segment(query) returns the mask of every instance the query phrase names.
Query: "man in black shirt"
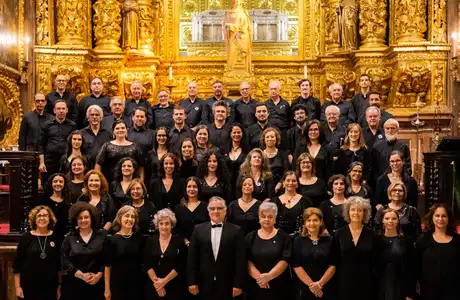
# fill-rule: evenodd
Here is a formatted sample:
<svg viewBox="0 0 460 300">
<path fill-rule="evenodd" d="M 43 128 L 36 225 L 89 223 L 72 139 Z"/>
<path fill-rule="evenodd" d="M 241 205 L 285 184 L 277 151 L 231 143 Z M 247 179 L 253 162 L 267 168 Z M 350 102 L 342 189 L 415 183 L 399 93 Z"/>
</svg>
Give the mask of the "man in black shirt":
<svg viewBox="0 0 460 300">
<path fill-rule="evenodd" d="M 104 143 L 109 142 L 112 138 L 111 132 L 101 127 L 101 121 L 104 113 L 102 108 L 97 105 L 93 104 L 86 109 L 86 118 L 89 122 L 89 125 L 84 128 L 80 130 L 80 132 L 86 142 L 87 164 L 87 170 L 93 169 L 96 162 L 96 158 L 100 150 Z"/>
<path fill-rule="evenodd" d="M 277 128 L 280 132 L 282 138 L 280 148 L 284 149 L 288 149 L 288 142 L 285 134 L 291 126 L 292 120 L 292 115 L 290 106 L 288 102 L 281 98 L 280 93 L 281 87 L 281 83 L 278 81 L 273 81 L 269 83 L 269 90 L 270 98 L 266 102 L 268 108 L 269 114 L 269 119 L 271 124 Z"/>
<path fill-rule="evenodd" d="M 303 133 L 305 129 L 307 124 L 307 120 L 308 110 L 306 106 L 302 104 L 298 104 L 292 107 L 292 111 L 293 115 L 296 125 L 288 130 L 286 135 L 289 142 L 289 146 L 288 151 L 292 154 L 298 145 L 300 145 L 302 139 Z"/>
<path fill-rule="evenodd" d="M 249 144 L 251 148 L 261 148 L 260 142 L 260 138 L 263 131 L 264 130 L 269 127 L 275 127 L 268 121 L 269 114 L 267 105 L 264 103 L 256 103 L 256 111 L 255 115 L 257 120 L 257 122 L 252 125 L 248 127 L 247 131 L 248 135 Z"/>
<path fill-rule="evenodd" d="M 166 127 L 168 130 L 174 126 L 174 121 L 172 117 L 173 113 L 174 104 L 169 102 L 169 93 L 165 90 L 160 90 L 157 95 L 159 104 L 152 106 L 152 115 L 153 119 L 151 128 L 155 130 L 160 127 Z"/>
<path fill-rule="evenodd" d="M 228 117 L 226 117 L 230 120 L 233 120 L 234 114 L 234 104 L 232 99 L 223 96 L 223 90 L 224 86 L 222 81 L 216 80 L 212 85 L 213 93 L 214 95 L 206 100 L 207 107 L 206 107 L 208 114 L 207 119 L 210 125 L 211 124 L 212 124 L 214 120 L 213 109 L 213 104 L 220 101 L 224 102 L 228 107 Z"/>
<path fill-rule="evenodd" d="M 339 107 L 340 111 L 339 124 L 345 128 L 350 124 L 356 122 L 356 117 L 354 109 L 351 103 L 343 100 L 342 97 L 343 93 L 343 89 L 341 85 L 337 83 L 333 83 L 333 84 L 329 86 L 328 90 L 332 99 L 332 100 L 322 105 L 322 111 L 321 120 L 324 125 L 326 122 L 326 118 L 325 111 L 328 106 L 334 105 Z"/>
<path fill-rule="evenodd" d="M 86 96 L 79 101 L 78 106 L 78 120 L 77 124 L 78 128 L 82 128 L 87 127 L 89 123 L 87 117 L 87 109 L 93 105 L 97 105 L 103 110 L 103 114 L 102 118 L 106 116 L 110 115 L 110 97 L 106 95 L 103 95 L 103 91 L 104 87 L 103 83 L 101 79 L 97 77 L 92 79 L 90 86 L 91 91 L 91 95 Z"/>
<path fill-rule="evenodd" d="M 68 108 L 68 112 L 66 118 L 71 120 L 77 122 L 78 115 L 77 102 L 76 97 L 68 91 L 66 91 L 66 87 L 68 82 L 68 77 L 65 75 L 57 75 L 55 81 L 55 91 L 52 92 L 46 95 L 46 101 L 47 101 L 45 109 L 47 113 L 54 115 L 54 106 L 57 100 L 61 99 L 65 101 Z"/>
<path fill-rule="evenodd" d="M 304 104 L 308 110 L 308 120 L 312 120 L 315 119 L 320 120 L 321 116 L 321 105 L 320 100 L 316 98 L 311 95 L 311 81 L 308 79 L 301 79 L 298 84 L 300 89 L 301 95 L 293 100 L 291 104 L 291 108 L 298 104 Z"/>
<path fill-rule="evenodd" d="M 34 100 L 35 108 L 33 111 L 25 113 L 21 122 L 19 134 L 19 150 L 24 151 L 38 151 L 38 144 L 40 135 L 45 122 L 52 119 L 53 116 L 45 112 L 46 98 L 43 93 L 37 93 Z"/>
<path fill-rule="evenodd" d="M 345 135 L 345 129 L 339 125 L 339 119 L 340 109 L 336 106 L 332 105 L 326 108 L 326 116 L 327 122 L 322 128 L 324 135 L 324 144 L 327 150 L 331 153 L 333 157 L 337 157 L 340 148 L 343 142 Z"/>
<path fill-rule="evenodd" d="M 177 155 L 180 153 L 180 145 L 184 138 L 193 138 L 193 134 L 191 130 L 185 123 L 187 116 L 185 113 L 185 109 L 181 106 L 175 106 L 173 110 L 173 114 L 174 126 L 169 130 L 168 137 L 170 151 Z"/>
<path fill-rule="evenodd" d="M 133 127 L 128 130 L 128 134 L 127 139 L 132 142 L 136 143 L 141 150 L 144 157 L 148 156 L 147 155 L 148 151 L 152 150 L 154 141 L 154 131 L 151 129 L 146 127 L 147 117 L 147 111 L 142 107 L 137 107 L 134 111 L 132 118 Z"/>
<path fill-rule="evenodd" d="M 133 81 L 131 84 L 130 89 L 132 97 L 131 99 L 126 100 L 125 106 L 124 115 L 131 119 L 132 115 L 134 111 L 137 107 L 144 107 L 148 114 L 147 119 L 147 126 L 151 126 L 152 121 L 151 108 L 151 104 L 146 99 L 142 98 L 143 86 L 142 82 L 138 81 Z"/>
<path fill-rule="evenodd" d="M 258 121 L 255 117 L 255 107 L 258 102 L 251 97 L 251 85 L 247 82 L 242 82 L 240 85 L 240 93 L 242 97 L 234 102 L 234 110 L 233 121 L 238 122 L 246 128 Z"/>
<path fill-rule="evenodd" d="M 72 132 L 77 129 L 76 123 L 66 118 L 68 111 L 67 105 L 65 101 L 60 99 L 55 102 L 54 112 L 55 114 L 55 119 L 51 120 L 45 122 L 40 137 L 39 145 L 38 149 L 40 161 L 39 169 L 42 173 L 43 185 L 46 184 L 48 177 L 59 171 L 61 157 L 66 153 L 67 139 Z"/>
<path fill-rule="evenodd" d="M 111 115 L 104 117 L 101 122 L 101 128 L 103 128 L 108 131 L 112 134 L 112 126 L 115 121 L 123 119 L 129 128 L 130 126 L 131 128 L 131 121 L 128 116 L 124 116 L 125 102 L 120 96 L 113 96 L 110 102 L 111 114 Z"/>
<path fill-rule="evenodd" d="M 380 117 L 379 126 L 383 128 L 384 123 L 389 119 L 394 117 L 393 116 L 393 115 L 389 113 L 382 108 L 381 107 L 381 95 L 379 92 L 375 91 L 371 91 L 368 95 L 369 95 L 368 100 L 369 98 L 369 107 L 372 106 L 376 107 L 380 109 Z M 363 128 L 367 126 L 367 121 L 366 116 L 365 116 L 358 119 L 358 122 Z"/>
<path fill-rule="evenodd" d="M 359 80 L 360 92 L 353 96 L 351 101 L 356 115 L 357 120 L 358 119 L 363 118 L 365 119 L 365 111 L 369 106 L 369 102 L 368 98 L 370 89 L 370 76 L 367 74 L 361 74 Z"/>
<path fill-rule="evenodd" d="M 222 151 L 228 151 L 230 143 L 230 125 L 226 122 L 229 108 L 228 108 L 227 104 L 222 101 L 219 101 L 214 103 L 212 108 L 214 117 L 214 121 L 212 124 L 208 124 L 209 137 L 209 141 L 210 141 L 212 145 L 218 148 Z"/>
<path fill-rule="evenodd" d="M 179 105 L 185 109 L 186 118 L 186 122 L 187 126 L 193 130 L 198 125 L 201 123 L 204 124 L 208 124 L 208 117 L 207 106 L 206 102 L 197 96 L 198 92 L 198 85 L 194 82 L 190 82 L 187 88 L 188 98 L 181 100 Z"/>
<path fill-rule="evenodd" d="M 384 139 L 384 132 L 382 128 L 379 124 L 380 124 L 380 108 L 373 106 L 371 106 L 366 109 L 365 115 L 367 120 L 366 125 L 367 126 L 362 128 L 362 134 L 368 149 L 369 153 L 371 152 L 375 144 L 376 143 Z"/>
</svg>

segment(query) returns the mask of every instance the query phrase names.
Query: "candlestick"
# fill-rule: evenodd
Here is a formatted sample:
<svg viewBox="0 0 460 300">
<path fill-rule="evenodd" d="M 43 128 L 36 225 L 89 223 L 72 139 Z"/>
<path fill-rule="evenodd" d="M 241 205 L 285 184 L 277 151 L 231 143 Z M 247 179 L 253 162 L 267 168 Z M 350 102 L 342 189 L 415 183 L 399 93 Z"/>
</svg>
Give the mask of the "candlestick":
<svg viewBox="0 0 460 300">
<path fill-rule="evenodd" d="M 173 79 L 172 70 L 172 66 L 170 66 L 169 69 L 169 79 L 172 80 Z"/>
<path fill-rule="evenodd" d="M 25 59 L 23 59 L 27 62 L 29 62 L 29 45 L 30 39 L 27 35 L 27 37 L 25 37 L 25 47 L 24 45 Z"/>
<path fill-rule="evenodd" d="M 305 64 L 304 69 L 304 78 L 306 79 L 308 74 L 307 73 L 307 67 Z"/>
</svg>

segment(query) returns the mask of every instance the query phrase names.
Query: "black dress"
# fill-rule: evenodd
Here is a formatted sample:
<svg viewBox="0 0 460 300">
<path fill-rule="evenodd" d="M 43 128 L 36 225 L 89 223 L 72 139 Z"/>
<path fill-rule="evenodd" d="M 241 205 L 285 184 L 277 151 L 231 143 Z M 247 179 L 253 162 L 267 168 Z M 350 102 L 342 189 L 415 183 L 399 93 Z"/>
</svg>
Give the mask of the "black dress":
<svg viewBox="0 0 460 300">
<path fill-rule="evenodd" d="M 219 196 L 225 200 L 227 204 L 230 202 L 230 192 L 231 188 L 226 185 L 224 181 L 217 178 L 217 179 L 214 185 L 210 186 L 206 181 L 204 178 L 200 178 L 202 183 L 199 199 L 207 203 L 211 197 L 215 196 Z"/>
<path fill-rule="evenodd" d="M 303 214 L 306 209 L 312 206 L 308 199 L 301 197 L 299 201 L 291 208 L 287 208 L 281 201 L 279 197 L 272 198 L 270 201 L 276 204 L 278 208 L 277 221 L 277 228 L 282 231 L 292 236 L 298 236 L 302 230 L 303 226 Z"/>
<path fill-rule="evenodd" d="M 316 282 L 320 280 L 330 266 L 336 266 L 336 256 L 333 247 L 333 237 L 329 236 L 321 236 L 315 246 L 311 238 L 299 236 L 294 239 L 293 248 L 292 267 L 295 268 L 301 267 L 311 279 Z M 297 279 L 295 291 L 296 300 L 309 300 L 318 299 L 300 279 Z M 320 299 L 327 300 L 335 300 L 335 291 L 332 278 L 322 289 L 324 296 Z"/>
<path fill-rule="evenodd" d="M 414 243 L 422 232 L 422 225 L 421 220 L 416 208 L 412 206 L 406 205 L 408 204 L 403 204 L 402 208 L 397 211 L 399 218 L 399 224 L 402 232 L 404 236 L 410 238 L 412 241 Z M 374 226 L 376 231 L 381 230 L 381 220 L 384 209 L 385 211 L 389 206 L 384 204 L 377 212 L 374 219 Z"/>
<path fill-rule="evenodd" d="M 56 299 L 56 295 L 58 286 L 58 273 L 60 270 L 60 249 L 58 246 L 58 240 L 54 233 L 49 236 L 36 236 L 27 231 L 21 237 L 18 245 L 15 259 L 12 266 L 14 274 L 20 274 L 21 287 L 23 291 L 25 300 L 45 300 Z M 41 250 L 40 245 L 44 247 L 45 259 L 40 259 Z"/>
<path fill-rule="evenodd" d="M 119 209 L 123 203 L 127 202 L 128 198 L 123 189 L 120 181 L 113 181 L 110 185 L 109 192 L 116 208 Z"/>
<path fill-rule="evenodd" d="M 66 201 L 56 202 L 49 197 L 43 199 L 42 205 L 48 206 L 53 212 L 57 220 L 56 224 L 53 229 L 54 235 L 57 239 L 57 245 L 59 249 L 64 238 L 64 235 L 68 233 L 70 229 L 69 214 L 70 205 Z"/>
<path fill-rule="evenodd" d="M 323 214 L 323 218 L 325 226 L 329 233 L 329 234 L 333 235 L 339 229 L 343 227 L 347 224 L 343 217 L 343 204 L 336 205 L 330 200 L 326 200 L 321 203 L 319 207 Z"/>
<path fill-rule="evenodd" d="M 391 183 L 386 173 L 378 178 L 376 184 L 374 202 L 374 207 L 378 204 L 385 205 L 389 203 L 388 194 L 388 189 Z M 416 207 L 418 203 L 418 186 L 416 180 L 410 176 L 406 175 L 402 178 L 407 191 L 407 196 L 405 202 L 410 205 Z"/>
<path fill-rule="evenodd" d="M 172 300 L 185 299 L 183 298 L 187 293 L 185 279 L 185 271 L 187 255 L 187 248 L 182 237 L 173 235 L 168 246 L 164 252 L 162 253 L 158 234 L 153 236 L 149 237 L 146 243 L 144 253 L 144 265 L 145 271 L 153 269 L 158 278 L 164 278 L 174 269 L 178 274 L 175 278 L 168 282 L 165 287 L 166 294 L 165 297 L 159 297 L 152 282 L 149 278 L 145 286 L 145 299 L 155 299 Z"/>
<path fill-rule="evenodd" d="M 240 200 L 234 200 L 229 204 L 227 214 L 227 219 L 229 222 L 239 226 L 243 231 L 245 235 L 251 232 L 260 228 L 259 217 L 258 215 L 261 202 L 257 200 L 246 212 L 243 211 L 238 202 Z"/>
<path fill-rule="evenodd" d="M 405 237 L 390 237 L 382 236 L 379 241 L 378 251 L 380 252 L 378 256 L 376 272 L 378 295 L 378 300 L 406 300 L 406 297 L 414 298 L 415 290 L 415 282 L 413 270 L 413 251 L 414 245 L 412 239 Z"/>
<path fill-rule="evenodd" d="M 272 177 L 264 179 L 263 181 L 262 177 L 259 177 L 259 179 L 255 184 L 253 194 L 253 198 L 254 198 L 258 200 L 263 201 L 266 199 L 270 199 L 275 196 L 274 195 L 274 191 L 275 185 Z M 237 188 L 236 191 L 236 195 L 237 199 L 242 197 L 242 193 L 241 189 Z M 243 184 L 241 181 L 243 177 L 240 175 L 237 180 L 237 182 L 236 186 L 239 187 Z"/>
<path fill-rule="evenodd" d="M 108 237 L 107 259 L 106 266 L 111 267 L 110 286 L 112 296 L 111 300 L 143 299 L 143 293 L 142 293 L 145 277 L 142 268 L 142 251 L 145 240 L 141 233 L 135 233 L 130 237 L 123 237 L 122 235 L 116 234 Z"/>
<path fill-rule="evenodd" d="M 159 177 L 158 172 L 161 162 L 161 161 L 156 150 L 154 149 L 150 151 L 149 151 L 147 156 L 146 158 L 146 162 L 144 174 L 145 182 L 150 182 L 154 179 Z"/>
<path fill-rule="evenodd" d="M 375 261 L 378 254 L 378 238 L 374 231 L 366 226 L 363 226 L 359 239 L 356 245 L 354 244 L 351 232 L 349 226 L 345 226 L 337 230 L 335 237 L 335 249 L 337 253 L 337 270 L 336 277 L 338 286 L 337 291 L 337 300 L 366 300 L 375 299 L 374 279 L 376 263 Z"/>
<path fill-rule="evenodd" d="M 279 230 L 274 237 L 266 240 L 259 237 L 257 229 L 247 235 L 245 239 L 245 243 L 247 251 L 247 259 L 252 262 L 257 270 L 261 273 L 268 273 L 278 262 L 283 260 L 287 262 L 290 260 L 292 251 L 292 244 L 289 235 Z M 253 278 L 251 276 L 248 288 L 248 295 L 247 299 L 277 300 L 281 299 L 286 300 L 292 300 L 292 283 L 290 279 L 289 268 L 285 268 L 287 269 L 280 275 L 269 282 L 270 288 L 268 289 L 261 289 Z"/>
<path fill-rule="evenodd" d="M 236 192 L 236 191 L 239 187 L 237 185 L 237 178 L 238 180 L 240 166 L 241 166 L 245 159 L 247 154 L 243 152 L 241 152 L 239 156 L 234 160 L 231 159 L 229 153 L 224 154 L 224 159 L 231 174 L 231 179 L 230 183 L 232 188 L 230 194 L 230 198 L 232 201 L 237 199 Z"/>
<path fill-rule="evenodd" d="M 185 160 L 181 160 L 180 173 L 180 178 L 181 178 L 185 180 L 192 176 L 196 176 L 197 174 L 197 169 L 198 165 L 197 161 L 193 159 L 191 159 L 184 161 Z"/>
<path fill-rule="evenodd" d="M 75 277 L 76 270 L 79 270 L 84 273 L 90 272 L 96 274 L 104 271 L 107 247 L 107 239 L 105 230 L 97 230 L 92 233 L 88 243 L 84 242 L 78 231 L 74 231 L 70 234 L 66 236 L 62 245 L 61 252 L 63 280 L 62 291 L 62 299 L 67 300 L 104 300 L 104 276 L 94 285 L 87 284 L 81 279 Z"/>
<path fill-rule="evenodd" d="M 320 178 L 317 178 L 316 182 L 310 185 L 304 185 L 299 182 L 298 184 L 297 193 L 301 194 L 304 198 L 310 199 L 311 202 L 314 207 L 319 207 L 320 203 L 323 201 L 328 199 L 329 197 L 327 193 L 327 187 L 325 181 Z"/>
<path fill-rule="evenodd" d="M 327 182 L 332 172 L 332 156 L 323 144 L 314 159 L 315 159 L 315 164 L 316 176 L 326 182 Z M 309 151 L 305 144 L 301 144 L 294 150 L 293 160 L 292 163 L 295 170 L 295 164 L 298 158 L 301 154 L 306 152 L 309 153 Z"/>
<path fill-rule="evenodd" d="M 82 195 L 84 186 L 84 182 L 83 181 L 79 183 L 74 183 L 72 180 L 70 183 L 70 203 L 72 204 L 76 203 L 78 198 Z"/>
<path fill-rule="evenodd" d="M 180 202 L 180 200 L 184 197 L 185 185 L 185 180 L 181 178 L 174 178 L 169 191 L 167 191 L 163 183 L 162 178 L 157 178 L 152 181 L 149 193 L 151 196 L 152 201 L 157 209 L 160 210 L 164 208 L 174 209 Z"/>
<path fill-rule="evenodd" d="M 200 201 L 199 205 L 192 211 L 189 210 L 187 206 L 181 204 L 177 205 L 174 212 L 176 216 L 177 222 L 175 228 L 178 234 L 190 241 L 195 225 L 203 223 L 209 221 L 209 216 L 206 203 Z"/>
<path fill-rule="evenodd" d="M 102 172 L 109 183 L 114 181 L 114 176 L 116 172 L 117 167 L 120 160 L 125 157 L 129 157 L 135 160 L 140 168 L 144 166 L 145 159 L 143 158 L 141 150 L 135 143 L 125 146 L 116 145 L 111 142 L 106 142 L 102 147 L 99 152 L 96 161 L 102 168 Z"/>
<path fill-rule="evenodd" d="M 152 235 L 154 231 L 154 226 L 153 221 L 154 217 L 157 212 L 157 210 L 155 206 L 151 201 L 145 200 L 144 199 L 144 204 L 141 206 L 133 206 L 132 201 L 128 201 L 122 205 L 128 205 L 132 206 L 137 210 L 139 217 L 139 232 L 145 235 Z"/>
<path fill-rule="evenodd" d="M 345 192 L 345 197 L 348 198 L 352 196 L 358 196 L 369 200 L 372 205 L 373 202 L 372 191 L 370 187 L 366 184 L 361 184 L 360 188 L 358 192 L 354 192 L 354 191 L 350 185 Z"/>
<path fill-rule="evenodd" d="M 100 196 L 100 200 L 98 203 L 95 207 L 97 208 L 100 213 L 101 226 L 103 227 L 107 222 L 113 222 L 114 219 L 117 211 L 115 206 L 109 194 L 103 194 Z M 79 201 L 90 203 L 90 196 L 87 194 L 82 194 L 78 199 L 77 201 L 81 202 Z"/>
<path fill-rule="evenodd" d="M 269 164 L 271 168 L 273 178 L 275 185 L 279 182 L 284 174 L 285 171 L 289 169 L 288 152 L 289 151 L 278 149 L 277 153 L 274 157 L 267 159 L 269 160 Z"/>
<path fill-rule="evenodd" d="M 353 151 L 349 149 L 345 150 L 341 149 L 339 151 L 337 160 L 334 163 L 334 174 L 342 174 L 346 176 L 348 173 L 349 168 L 351 163 L 357 161 L 362 163 L 364 167 L 363 166 L 363 171 L 362 175 L 364 180 L 367 180 L 368 178 L 370 167 L 370 153 L 366 147 L 361 147 L 358 151 Z"/>
<path fill-rule="evenodd" d="M 448 243 L 439 243 L 435 241 L 431 232 L 426 232 L 419 237 L 416 243 L 415 249 L 416 255 L 416 274 L 420 283 L 421 297 L 422 300 L 458 300 L 460 293 L 460 286 L 459 282 L 460 274 L 460 236 L 454 235 L 452 241 Z"/>
</svg>

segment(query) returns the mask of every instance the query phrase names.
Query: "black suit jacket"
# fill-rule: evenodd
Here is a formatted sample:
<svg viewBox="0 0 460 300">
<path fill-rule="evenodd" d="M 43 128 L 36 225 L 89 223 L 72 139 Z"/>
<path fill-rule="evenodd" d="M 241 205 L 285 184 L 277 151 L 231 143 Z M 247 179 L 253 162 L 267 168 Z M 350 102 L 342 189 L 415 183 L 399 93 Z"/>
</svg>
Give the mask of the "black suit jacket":
<svg viewBox="0 0 460 300">
<path fill-rule="evenodd" d="M 211 240 L 211 223 L 207 222 L 195 226 L 190 243 L 187 262 L 187 274 L 188 286 L 199 285 L 199 291 L 200 299 L 207 300 L 215 299 L 224 300 L 232 299 L 232 291 L 233 287 L 242 289 L 246 278 L 247 262 L 246 258 L 243 233 L 239 226 L 233 224 L 228 222 L 224 222 L 217 260 L 214 259 Z"/>
</svg>

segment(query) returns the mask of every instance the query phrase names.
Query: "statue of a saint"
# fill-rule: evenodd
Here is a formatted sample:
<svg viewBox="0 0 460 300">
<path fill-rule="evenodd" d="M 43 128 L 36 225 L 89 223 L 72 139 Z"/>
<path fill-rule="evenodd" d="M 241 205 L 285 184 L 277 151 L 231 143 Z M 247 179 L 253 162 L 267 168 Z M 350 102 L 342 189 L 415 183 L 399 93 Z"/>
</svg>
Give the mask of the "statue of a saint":
<svg viewBox="0 0 460 300">
<path fill-rule="evenodd" d="M 343 50 L 353 50 L 357 49 L 358 45 L 357 37 L 358 31 L 358 26 L 357 28 L 358 20 L 358 9 L 355 0 L 343 0 L 341 3 L 341 30 L 341 44 Z"/>
<path fill-rule="evenodd" d="M 247 76 L 251 75 L 252 37 L 252 22 L 246 9 L 242 7 L 239 0 L 233 0 L 233 6 L 231 10 L 226 11 L 223 22 L 223 28 L 228 58 L 227 63 L 227 72 Z"/>
<path fill-rule="evenodd" d="M 138 17 L 138 5 L 137 0 L 124 0 L 123 5 L 123 43 L 122 45 L 124 50 L 138 49 L 139 24 Z"/>
</svg>

